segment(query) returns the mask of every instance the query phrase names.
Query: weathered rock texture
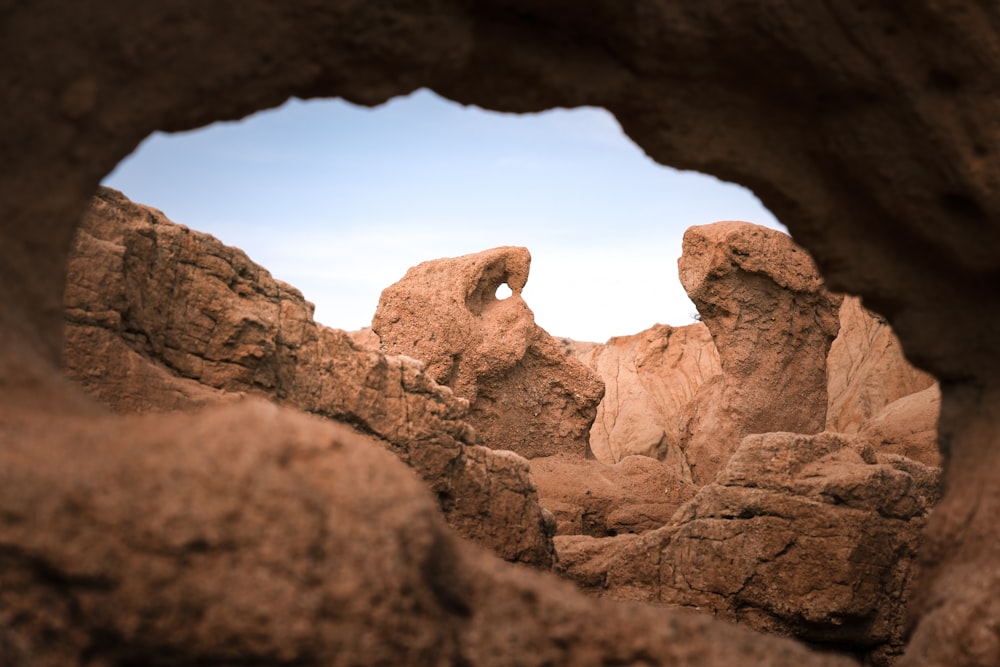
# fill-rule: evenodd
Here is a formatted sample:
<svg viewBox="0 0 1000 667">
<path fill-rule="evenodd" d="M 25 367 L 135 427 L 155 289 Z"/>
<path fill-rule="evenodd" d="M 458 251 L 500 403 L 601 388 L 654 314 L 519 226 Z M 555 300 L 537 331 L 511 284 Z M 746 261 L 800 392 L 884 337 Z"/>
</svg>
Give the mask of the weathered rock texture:
<svg viewBox="0 0 1000 667">
<path fill-rule="evenodd" d="M 411 0 L 404 2 L 352 3 L 299 0 L 219 4 L 190 1 L 83 3 L 42 0 L 29 3 L 0 2 L 0 87 L 8 104 L 0 118 L 0 384 L 5 462 L 9 461 L 10 416 L 32 414 L 31 448 L 45 480 L 30 483 L 35 497 L 72 506 L 70 460 L 111 456 L 93 446 L 58 448 L 71 435 L 66 412 L 84 401 L 58 378 L 66 258 L 75 229 L 101 178 L 152 132 L 185 130 L 279 105 L 290 97 L 337 96 L 372 106 L 425 85 L 451 99 L 509 113 L 586 105 L 608 108 L 647 155 L 665 165 L 700 170 L 750 187 L 812 254 L 832 290 L 856 294 L 891 323 L 911 361 L 941 381 L 941 432 L 947 492 L 928 523 L 922 583 L 915 587 L 914 630 L 903 665 L 995 666 L 1000 650 L 1000 359 L 1000 164 L 995 139 L 1000 133 L 1000 57 L 995 46 L 1000 6 L 968 0 L 916 0 L 912 2 L 760 3 L 684 0 L 668 3 Z M 705 622 L 675 662 L 740 660 L 744 664 L 816 664 L 809 659 L 780 654 L 767 639 L 729 643 L 728 630 Z M 597 633 L 642 625 L 622 610 L 619 623 L 589 621 L 581 635 L 593 663 L 655 636 L 667 645 L 690 636 L 663 623 L 605 644 L 589 642 Z M 561 624 L 551 617 L 527 624 L 525 637 L 565 630 L 565 646 L 578 646 L 571 620 Z M 118 422 L 112 428 L 121 439 L 148 434 L 146 423 Z M 246 576 L 219 593 L 227 606 L 250 587 Z M 210 413 L 164 424 L 218 428 Z M 593 603 L 568 598 L 546 609 L 591 611 Z M 133 522 L 155 536 L 162 530 L 140 511 Z M 123 585 L 143 588 L 150 579 L 142 572 L 124 576 Z M 253 433 L 247 438 L 261 446 L 278 441 L 276 433 Z M 328 631 L 314 624 L 304 632 L 322 646 Z M 95 534 L 74 529 L 77 539 L 58 542 L 75 548 Z M 183 600 L 183 586 L 165 586 L 154 590 Z M 545 654 L 525 638 L 525 661 Z M 145 645 L 132 664 L 163 654 Z M 110 493 L 128 480 L 112 476 L 103 485 Z M 209 493 L 220 500 L 232 493 L 223 484 Z M 49 635 L 52 641 L 68 640 L 69 630 Z M 534 609 L 512 603 L 522 619 Z M 208 445 L 226 434 L 205 431 Z"/>
<path fill-rule="evenodd" d="M 439 498 L 447 519 L 458 531 L 512 560 L 548 566 L 554 556 L 525 460 L 472 445 L 475 436 L 466 421 L 467 403 L 428 378 L 417 361 L 359 349 L 345 332 L 317 325 L 312 319 L 312 307 L 295 288 L 274 279 L 240 251 L 170 221 L 157 211 L 131 202 L 120 193 L 106 188 L 100 190 L 83 220 L 71 254 L 66 295 L 66 347 L 63 359 L 67 374 L 104 403 L 123 413 L 188 408 L 253 394 L 351 425 L 380 439 L 427 482 Z"/>
<path fill-rule="evenodd" d="M 557 534 L 580 534 L 603 537 L 626 533 L 638 533 L 662 527 L 680 506 L 695 494 L 696 487 L 681 479 L 674 468 L 655 459 L 639 455 L 628 456 L 611 466 L 592 459 L 563 456 L 534 458 L 530 462 L 531 477 L 538 489 L 541 504 L 553 514 L 557 522 Z"/>
<path fill-rule="evenodd" d="M 406 355 L 427 363 L 426 374 L 470 402 L 469 420 L 488 447 L 511 450 L 529 458 L 564 453 L 584 457 L 589 453 L 588 436 L 604 388 L 598 377 L 563 349 L 562 345 L 536 324 L 532 313 L 520 295 L 529 273 L 530 257 L 527 248 L 503 247 L 457 258 L 428 261 L 410 269 L 403 279 L 383 291 L 371 326 L 387 353 Z M 513 294 L 504 300 L 495 298 L 498 286 L 508 284 Z"/>
<path fill-rule="evenodd" d="M 818 656 L 788 642 L 760 637 L 701 615 L 628 607 L 588 599 L 552 577 L 506 565 L 456 537 L 440 519 L 435 499 L 407 468 L 370 439 L 338 424 L 251 399 L 198 413 L 121 417 L 96 413 L 64 414 L 56 437 L 45 412 L 1 410 L 0 445 L 0 646 L 13 644 L 22 655 L 4 653 L 1 660 L 20 666 L 253 664 L 352 665 L 642 664 L 775 665 L 788 663 L 846 667 L 848 660 Z"/>
<path fill-rule="evenodd" d="M 632 336 L 614 337 L 603 345 L 592 347 L 578 356 L 582 361 L 600 375 L 605 384 L 605 394 L 590 432 L 590 445 L 595 458 L 606 463 L 614 463 L 635 454 L 657 458 L 676 468 L 681 479 L 692 481 L 687 459 L 681 447 L 685 435 L 691 401 L 701 385 L 721 372 L 718 353 L 709 331 L 702 323 L 681 327 L 658 325 Z"/>
<path fill-rule="evenodd" d="M 851 648 L 876 664 L 887 664 L 901 650 L 906 630 L 905 607 L 913 576 L 919 535 L 929 510 L 938 499 L 939 470 L 896 455 L 878 455 L 865 440 L 829 433 L 809 436 L 784 433 L 747 436 L 714 484 L 703 487 L 666 527 L 637 536 L 589 542 L 581 537 L 557 538 L 563 570 L 585 588 L 623 599 L 643 599 L 702 609 L 764 631 L 795 636 L 806 641 Z"/>
<path fill-rule="evenodd" d="M 837 310 L 841 300 L 826 289 L 809 256 L 784 233 L 748 223 L 726 222 L 689 228 L 684 235 L 682 256 L 678 261 L 680 279 L 714 339 L 723 373 L 702 386 L 694 400 L 683 448 L 696 483 L 710 483 L 746 434 L 783 431 L 807 434 L 822 431 L 826 420 L 827 395 L 826 356 L 839 327 Z"/>
<path fill-rule="evenodd" d="M 846 297 L 840 308 L 840 332 L 831 345 L 828 357 L 829 395 L 826 430 L 848 433 L 857 432 L 865 421 L 876 416 L 886 406 L 896 400 L 925 389 L 934 383 L 933 377 L 913 367 L 905 358 L 899 342 L 888 323 L 882 318 L 866 310 L 856 297 Z"/>
</svg>

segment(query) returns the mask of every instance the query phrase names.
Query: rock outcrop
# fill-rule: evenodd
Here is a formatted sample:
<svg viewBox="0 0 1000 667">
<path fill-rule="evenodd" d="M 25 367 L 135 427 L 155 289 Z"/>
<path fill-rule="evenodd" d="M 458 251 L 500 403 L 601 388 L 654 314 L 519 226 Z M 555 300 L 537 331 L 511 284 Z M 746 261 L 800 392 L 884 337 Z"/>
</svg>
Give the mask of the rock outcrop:
<svg viewBox="0 0 1000 667">
<path fill-rule="evenodd" d="M 556 538 L 562 567 L 570 578 L 596 592 L 624 599 L 642 599 L 702 609 L 767 632 L 794 636 L 809 642 L 852 648 L 872 664 L 887 665 L 900 652 L 907 630 L 905 608 L 914 574 L 919 537 L 929 511 L 939 498 L 939 470 L 893 454 L 880 455 L 862 438 L 826 433 L 810 436 L 785 433 L 747 436 L 713 485 L 705 486 L 664 528 L 639 535 L 593 540 L 577 536 Z"/>
<path fill-rule="evenodd" d="M 657 325 L 636 335 L 615 337 L 600 346 L 594 346 L 579 354 L 579 359 L 600 375 L 605 385 L 605 395 L 598 407 L 596 418 L 590 432 L 590 447 L 595 457 L 604 463 L 613 464 L 630 455 L 644 455 L 659 459 L 676 468 L 681 479 L 692 481 L 687 459 L 682 447 L 692 399 L 705 382 L 721 373 L 718 353 L 708 329 L 701 323 L 680 327 Z"/>
<path fill-rule="evenodd" d="M 841 299 L 827 291 L 811 259 L 784 233 L 748 223 L 727 222 L 689 228 L 684 235 L 682 256 L 678 261 L 680 279 L 712 336 L 718 351 L 723 373 L 701 387 L 692 404 L 692 415 L 683 445 L 695 481 L 701 485 L 711 482 L 745 435 L 783 431 L 807 434 L 822 432 L 826 419 L 827 395 L 826 356 L 839 327 L 838 314 Z"/>
<path fill-rule="evenodd" d="M 100 180 L 152 132 L 186 130 L 272 108 L 292 97 L 339 97 L 372 106 L 425 85 L 455 101 L 509 113 L 589 105 L 609 109 L 647 156 L 664 165 L 699 170 L 751 187 L 815 259 L 831 289 L 862 296 L 866 305 L 888 319 L 912 362 L 941 381 L 940 444 L 944 452 L 946 493 L 928 521 L 911 611 L 914 627 L 901 666 L 993 667 L 1000 651 L 1000 354 L 1000 223 L 997 95 L 1000 60 L 994 41 L 1000 8 L 988 2 L 926 0 L 898 3 L 770 3 L 763 7 L 739 1 L 626 4 L 616 0 L 573 3 L 417 1 L 380 3 L 248 2 L 212 6 L 191 0 L 156 3 L 57 3 L 44 1 L 2 4 L 0 87 L 10 102 L 0 117 L 0 457 L 5 499 L 16 480 L 19 494 L 69 512 L 78 505 L 76 462 L 102 465 L 101 498 L 139 482 L 127 523 L 73 524 L 61 535 L 45 517 L 30 516 L 15 534 L 10 510 L 0 511 L 4 558 L 48 546 L 45 558 L 27 561 L 34 578 L 23 588 L 52 619 L 63 619 L 74 589 L 90 600 L 103 598 L 102 582 L 50 564 L 75 560 L 101 542 L 139 533 L 157 544 L 169 539 L 153 508 L 133 503 L 175 480 L 142 464 L 141 445 L 130 454 L 138 464 L 124 472 L 120 450 L 99 447 L 102 442 L 144 443 L 155 428 L 183 457 L 222 446 L 229 422 L 217 420 L 224 410 L 237 425 L 249 407 L 210 407 L 198 415 L 110 421 L 99 437 L 83 439 L 75 414 L 91 429 L 99 411 L 59 376 L 66 257 L 76 228 Z M 812 656 L 768 637 L 753 638 L 704 619 L 679 625 L 657 611 L 608 608 L 541 584 L 493 595 L 471 621 L 495 621 L 502 607 L 526 622 L 519 626 L 493 622 L 483 636 L 497 655 L 529 661 L 807 664 L 846 662 Z M 175 661 L 161 633 L 130 643 L 127 655 L 113 654 L 110 617 L 136 618 L 130 608 L 109 603 L 87 607 L 110 623 L 53 622 L 45 636 L 48 648 L 93 640 L 88 663 L 225 662 L 202 641 L 183 644 Z M 191 587 L 161 575 L 162 551 L 141 551 L 114 591 L 152 591 L 147 619 L 190 619 Z M 300 637 L 314 647 L 331 647 L 332 626 L 287 614 L 237 657 L 243 663 L 270 659 L 255 647 Z M 402 662 L 427 634 L 400 632 L 401 622 L 424 617 L 405 604 L 395 626 L 352 624 L 362 638 L 385 638 L 386 662 Z M 239 609 L 243 620 L 269 609 L 243 597 L 258 579 L 242 568 L 213 599 L 212 609 Z M 231 558 L 293 560 L 293 551 L 252 544 Z M 279 433 L 254 430 L 240 445 L 279 449 Z M 231 501 L 234 488 L 223 478 L 205 491 L 214 504 Z M 385 574 L 344 561 L 346 570 L 375 587 Z M 267 515 L 252 533 L 281 529 L 281 516 Z M 294 470 L 289 485 L 308 488 L 309 470 Z M 383 537 L 408 535 L 398 522 L 386 521 Z M 325 430 L 302 436 L 327 445 L 336 440 Z M 226 517 L 207 517 L 202 525 L 222 531 Z M 318 591 L 338 586 L 336 577 L 316 579 Z M 482 654 L 461 654 L 466 664 L 483 664 Z M 280 472 L 281 456 L 261 473 Z M 498 577 L 483 573 L 475 582 L 497 583 Z M 324 648 L 301 662 L 322 662 Z M 202 516 L 194 504 L 178 516 Z M 387 508 L 369 511 L 374 526 Z M 361 487 L 370 506 L 380 498 Z M 364 661 L 345 651 L 337 659 Z"/>
<path fill-rule="evenodd" d="M 66 345 L 64 363 L 67 374 L 102 402 L 123 413 L 182 409 L 255 395 L 351 425 L 380 439 L 431 486 L 451 526 L 507 559 L 548 566 L 553 558 L 550 538 L 525 461 L 473 445 L 474 435 L 466 420 L 467 403 L 431 380 L 417 361 L 360 349 L 345 332 L 318 325 L 312 319 L 312 307 L 295 288 L 276 280 L 242 253 L 211 237 L 170 222 L 160 212 L 133 203 L 116 191 L 102 188 L 82 222 L 70 261 L 66 300 Z"/>
<path fill-rule="evenodd" d="M 488 447 L 511 450 L 529 458 L 561 453 L 587 457 L 589 431 L 604 388 L 597 376 L 564 350 L 557 340 L 535 324 L 533 315 L 520 294 L 529 276 L 530 256 L 526 248 L 502 247 L 462 257 L 429 261 L 409 269 L 403 279 L 383 291 L 371 326 L 386 353 L 412 357 L 425 362 L 428 375 L 470 402 L 469 420 Z M 496 289 L 506 283 L 513 293 L 505 299 L 496 299 Z"/>
<path fill-rule="evenodd" d="M 927 388 L 934 383 L 933 377 L 914 367 L 906 360 L 899 342 L 888 323 L 882 318 L 866 310 L 857 297 L 846 297 L 840 308 L 840 332 L 831 345 L 827 361 L 829 382 L 828 386 L 829 402 L 827 413 L 826 430 L 847 433 L 856 433 L 867 420 L 874 417 L 891 402 Z"/>
</svg>

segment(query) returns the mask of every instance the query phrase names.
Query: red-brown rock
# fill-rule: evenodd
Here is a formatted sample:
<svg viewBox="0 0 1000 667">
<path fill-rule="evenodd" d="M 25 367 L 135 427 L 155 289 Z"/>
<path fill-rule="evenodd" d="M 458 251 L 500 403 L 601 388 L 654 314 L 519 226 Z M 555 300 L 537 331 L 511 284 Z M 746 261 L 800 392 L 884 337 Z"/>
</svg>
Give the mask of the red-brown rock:
<svg viewBox="0 0 1000 667">
<path fill-rule="evenodd" d="M 66 259 L 73 234 L 100 180 L 152 132 L 187 130 L 277 106 L 291 97 L 339 97 L 370 106 L 425 86 L 461 103 L 512 113 L 589 105 L 609 109 L 644 153 L 663 165 L 699 170 L 751 187 L 816 260 L 833 290 L 862 295 L 867 306 L 888 318 L 911 360 L 941 381 L 940 441 L 946 452 L 946 495 L 929 520 L 922 559 L 925 573 L 913 602 L 914 629 L 903 665 L 994 666 L 1000 649 L 1000 544 L 996 519 L 1000 511 L 1000 292 L 1000 210 L 997 95 L 1000 65 L 994 37 L 1000 9 L 991 3 L 931 0 L 896 3 L 719 3 L 511 2 L 454 3 L 437 0 L 380 3 L 248 2 L 220 5 L 184 0 L 156 3 L 61 3 L 2 3 L 0 89 L 9 103 L 0 117 L 0 384 L 0 437 L 11 438 L 9 419 L 34 409 L 38 424 L 29 441 L 51 474 L 39 482 L 49 502 L 72 504 L 62 463 L 67 451 L 48 444 L 69 431 L 68 414 L 86 404 L 79 393 L 67 392 L 57 373 Z M 611 626 L 617 636 L 609 643 L 575 642 L 578 627 L 539 615 L 526 634 L 564 630 L 562 646 L 584 646 L 576 662 L 649 659 L 693 663 L 816 664 L 802 654 L 780 653 L 772 640 L 739 641 L 715 623 L 683 628 L 639 623 L 651 613 L 623 611 L 610 626 L 603 609 L 586 619 L 585 640 Z M 149 646 L 124 658 L 91 652 L 92 662 L 164 662 L 164 654 Z M 144 424 L 118 422 L 113 429 L 123 438 L 145 436 Z M 639 653 L 650 632 L 677 651 Z M 554 660 L 530 641 L 520 641 L 525 659 Z M 243 578 L 219 596 L 226 604 L 251 585 Z M 71 640 L 70 630 L 49 633 L 50 643 Z M 527 636 L 492 632 L 485 639 L 520 640 Z M 59 592 L 72 582 L 48 580 L 46 584 Z M 124 585 L 142 587 L 145 579 L 127 576 Z M 313 642 L 322 643 L 323 629 L 312 626 Z M 586 612 L 590 603 L 575 600 L 570 606 Z M 184 594 L 171 583 L 161 593 Z M 535 609 L 515 606 L 528 619 Z"/>
<path fill-rule="evenodd" d="M 857 432 L 867 420 L 874 417 L 889 404 L 908 395 L 925 389 L 934 383 L 933 377 L 915 368 L 906 360 L 898 340 L 886 320 L 865 309 L 857 297 L 846 297 L 840 308 L 840 332 L 831 345 L 828 357 L 829 397 L 826 430 L 850 433 Z"/>
<path fill-rule="evenodd" d="M 677 611 L 635 608 L 586 598 L 548 575 L 504 564 L 456 536 L 442 523 L 435 499 L 405 466 L 371 439 L 338 424 L 255 399 L 194 413 L 125 417 L 67 408 L 56 426 L 45 412 L 0 406 L 0 634 L 1 661 L 21 667 L 109 664 L 526 665 L 619 663 L 691 664 L 691 656 L 708 666 L 798 664 L 820 667 L 848 667 L 850 661 L 812 653 L 787 641 L 761 637 L 703 616 Z"/>
<path fill-rule="evenodd" d="M 383 290 L 372 325 L 386 353 L 405 355 L 426 362 L 428 375 L 470 402 L 469 420 L 488 447 L 511 450 L 529 458 L 565 453 L 583 458 L 589 454 L 588 436 L 604 388 L 597 376 L 564 350 L 561 344 L 534 323 L 534 316 L 520 295 L 529 275 L 530 256 L 526 248 L 503 247 L 457 258 L 428 261 L 410 269 L 401 281 Z M 494 295 L 501 284 L 508 284 L 513 294 L 502 301 Z"/>
<path fill-rule="evenodd" d="M 467 403 L 428 378 L 418 361 L 360 349 L 345 332 L 317 325 L 312 319 L 312 307 L 295 288 L 276 280 L 237 249 L 169 221 L 160 212 L 133 203 L 116 191 L 102 189 L 82 223 L 71 258 L 66 296 L 66 348 L 63 361 L 68 375 L 120 413 L 173 410 L 256 395 L 349 424 L 380 439 L 429 484 L 454 528 L 508 559 L 548 567 L 554 558 L 551 543 L 526 462 L 473 445 L 475 437 L 466 420 Z"/>
<path fill-rule="evenodd" d="M 602 537 L 626 533 L 639 533 L 661 527 L 666 524 L 677 509 L 695 494 L 696 487 L 681 478 L 675 468 L 650 457 L 635 455 L 626 457 L 611 466 L 592 459 L 583 459 L 563 455 L 537 458 L 530 460 L 531 477 L 538 490 L 540 503 L 555 516 L 558 528 L 557 534 L 581 534 Z"/>
<path fill-rule="evenodd" d="M 591 540 L 578 537 L 557 537 L 561 569 L 585 588 L 621 599 L 641 599 L 703 609 L 767 632 L 796 636 L 806 641 L 853 647 L 873 664 L 888 665 L 901 650 L 907 630 L 905 608 L 914 573 L 919 535 L 927 515 L 939 498 L 939 470 L 893 455 L 881 456 L 864 440 L 828 433 L 811 436 L 776 433 L 747 436 L 715 483 L 704 487 L 664 528 L 635 536 Z"/>
<path fill-rule="evenodd" d="M 827 394 L 826 355 L 839 327 L 837 312 L 841 300 L 826 289 L 809 255 L 783 233 L 749 223 L 727 222 L 689 228 L 684 235 L 683 253 L 678 262 L 681 281 L 711 333 L 718 351 L 723 373 L 702 386 L 692 405 L 692 415 L 683 447 L 696 483 L 710 483 L 746 434 L 782 431 L 807 434 L 822 431 L 826 420 Z"/>
<path fill-rule="evenodd" d="M 721 373 L 717 350 L 708 330 L 702 323 L 680 327 L 657 325 L 636 335 L 615 337 L 603 345 L 593 346 L 577 356 L 600 376 L 605 383 L 605 392 L 590 432 L 590 447 L 597 459 L 610 464 L 636 454 L 657 458 L 676 468 L 680 479 L 691 481 L 689 464 L 682 445 L 692 400 L 698 389 L 709 379 Z"/>
<path fill-rule="evenodd" d="M 930 466 L 940 466 L 943 460 L 937 443 L 940 406 L 940 391 L 936 383 L 925 389 L 898 399 L 890 403 L 861 426 L 858 434 L 871 443 L 880 454 L 898 454 Z"/>
</svg>

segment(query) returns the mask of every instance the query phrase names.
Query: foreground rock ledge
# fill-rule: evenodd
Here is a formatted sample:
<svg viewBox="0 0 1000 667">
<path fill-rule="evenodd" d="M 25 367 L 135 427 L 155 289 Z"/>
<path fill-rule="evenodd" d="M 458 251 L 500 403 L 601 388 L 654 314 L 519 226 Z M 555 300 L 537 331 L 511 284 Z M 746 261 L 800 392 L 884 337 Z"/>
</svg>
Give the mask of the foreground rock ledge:
<svg viewBox="0 0 1000 667">
<path fill-rule="evenodd" d="M 698 614 L 621 605 L 587 598 L 556 578 L 505 564 L 452 534 L 440 519 L 435 501 L 409 469 L 369 439 L 340 426 L 256 400 L 187 415 L 114 417 L 91 408 L 53 421 L 50 412 L 0 409 L 0 646 L 14 648 L 2 656 L 6 666 L 35 667 L 93 664 L 266 664 L 531 665 L 559 664 L 784 665 L 847 667 L 850 660 L 815 654 L 792 642 L 760 636 Z"/>
</svg>

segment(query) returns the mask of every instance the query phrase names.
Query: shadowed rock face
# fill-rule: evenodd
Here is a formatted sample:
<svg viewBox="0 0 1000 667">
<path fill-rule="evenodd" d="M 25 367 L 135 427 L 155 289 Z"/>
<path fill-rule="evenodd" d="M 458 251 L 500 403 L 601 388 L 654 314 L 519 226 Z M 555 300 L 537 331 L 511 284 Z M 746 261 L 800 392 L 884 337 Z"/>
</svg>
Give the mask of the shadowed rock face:
<svg viewBox="0 0 1000 667">
<path fill-rule="evenodd" d="M 808 255 L 783 233 L 749 223 L 727 222 L 689 228 L 684 236 L 683 253 L 678 262 L 680 279 L 714 339 L 723 373 L 701 387 L 691 406 L 692 414 L 684 447 L 695 481 L 704 484 L 711 481 L 746 434 L 783 431 L 808 434 L 822 431 L 826 421 L 827 395 L 826 355 L 839 329 L 838 310 L 841 299 L 828 292 Z"/>
<path fill-rule="evenodd" d="M 0 88 L 11 102 L 0 119 L 0 401 L 3 470 L 11 479 L 31 479 L 33 497 L 73 507 L 72 474 L 57 443 L 73 437 L 70 414 L 95 415 L 95 408 L 58 376 L 66 256 L 76 226 L 101 178 L 154 130 L 181 131 L 278 105 L 290 97 L 338 96 L 370 106 L 425 85 L 461 103 L 477 103 L 492 110 L 529 112 L 557 106 L 601 105 L 614 113 L 627 133 L 656 162 L 700 170 L 750 186 L 808 250 L 832 289 L 864 296 L 865 305 L 887 317 L 911 360 L 941 381 L 941 446 L 945 450 L 946 495 L 929 520 L 913 611 L 914 628 L 902 665 L 995 665 L 1000 644 L 1000 169 L 994 138 L 1000 136 L 1000 57 L 994 47 L 1000 7 L 970 1 L 788 3 L 443 1 L 385 3 L 250 2 L 224 6 L 192 1 L 1 4 Z M 605 609 L 582 629 L 579 658 L 638 660 L 641 655 L 718 664 L 819 664 L 821 661 L 763 638 L 730 640 L 729 629 L 707 623 L 680 631 L 675 624 L 647 620 L 659 614 Z M 178 431 L 164 430 L 163 423 L 113 422 L 108 432 L 137 442 L 153 425 L 167 433 L 213 427 L 211 412 L 174 423 Z M 109 523 L 72 525 L 72 532 L 49 543 L 78 553 L 108 535 Z M 524 635 L 496 633 L 497 621 L 484 639 L 534 638 L 523 641 L 524 656 L 548 655 L 533 640 L 556 623 L 532 622 Z M 561 592 L 542 598 L 550 611 L 599 607 Z M 44 474 L 31 478 L 11 451 L 28 441 Z M 163 533 L 145 505 L 132 512 L 131 520 L 153 535 Z M 159 646 L 140 644 L 122 663 L 164 658 Z M 104 458 L 115 471 L 116 454 L 87 442 L 71 454 Z M 591 640 L 595 632 L 633 630 L 638 642 Z M 183 644 L 188 658 L 220 661 L 199 641 Z M 36 590 L 67 589 L 74 579 L 48 577 Z M 215 435 L 196 444 L 177 436 L 178 449 L 214 448 Z M 253 433 L 249 438 L 261 447 L 275 446 L 277 433 Z M 141 591 L 153 570 L 141 570 L 124 578 Z M 665 655 L 678 638 L 709 637 Z M 72 638 L 74 622 L 54 626 L 59 639 Z M 329 630 L 311 627 L 311 641 L 324 646 Z M 20 548 L 5 522 L 5 554 Z M 249 578 L 219 595 L 229 605 Z M 533 608 L 513 603 L 518 619 L 529 617 Z M 126 481 L 110 475 L 104 489 L 118 489 Z M 232 488 L 222 483 L 209 493 L 224 498 Z M 184 588 L 169 588 L 183 610 Z M 128 474 L 160 478 L 142 466 Z M 285 635 L 291 626 L 279 626 L 269 637 Z"/>
<path fill-rule="evenodd" d="M 826 430 L 850 433 L 857 432 L 867 420 L 873 418 L 890 403 L 930 387 L 934 382 L 934 378 L 910 365 L 904 356 L 898 340 L 885 320 L 867 311 L 856 297 L 844 298 L 840 311 L 840 333 L 831 345 L 828 359 L 829 397 Z"/>
<path fill-rule="evenodd" d="M 526 462 L 472 444 L 476 437 L 466 420 L 468 403 L 429 379 L 418 362 L 356 347 L 345 332 L 314 323 L 311 306 L 294 287 L 276 280 L 237 249 L 169 221 L 161 212 L 133 203 L 116 191 L 102 188 L 84 217 L 71 254 L 67 289 L 64 364 L 67 375 L 108 406 L 121 413 L 178 410 L 255 395 L 348 424 L 379 439 L 422 477 L 436 494 L 449 523 L 461 533 L 507 559 L 547 567 L 553 563 L 553 550 Z"/>
<path fill-rule="evenodd" d="M 529 274 L 530 256 L 526 248 L 502 247 L 467 256 L 425 262 L 409 270 L 403 279 L 383 291 L 371 326 L 387 353 L 405 355 L 426 362 L 428 375 L 470 402 L 469 419 L 488 447 L 511 450 L 529 458 L 562 453 L 587 457 L 589 432 L 604 386 L 597 376 L 564 350 L 556 340 L 535 324 L 533 314 L 520 296 Z M 502 283 L 509 285 L 513 295 L 501 300 L 494 295 Z"/>
</svg>

